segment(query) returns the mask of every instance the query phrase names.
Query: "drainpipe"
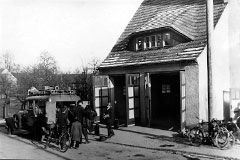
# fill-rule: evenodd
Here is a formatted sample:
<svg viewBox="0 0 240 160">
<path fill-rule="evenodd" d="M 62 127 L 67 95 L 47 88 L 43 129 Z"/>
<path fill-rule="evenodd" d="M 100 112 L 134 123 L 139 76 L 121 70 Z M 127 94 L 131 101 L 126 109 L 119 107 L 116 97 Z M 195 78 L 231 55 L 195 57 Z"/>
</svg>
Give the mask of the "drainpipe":
<svg viewBox="0 0 240 160">
<path fill-rule="evenodd" d="M 207 64 L 208 82 L 208 121 L 210 122 L 213 117 L 213 94 L 212 77 L 212 60 L 213 62 L 212 56 L 213 34 L 214 27 L 213 12 L 213 0 L 206 0 L 207 6 L 206 5 L 207 19 Z"/>
</svg>

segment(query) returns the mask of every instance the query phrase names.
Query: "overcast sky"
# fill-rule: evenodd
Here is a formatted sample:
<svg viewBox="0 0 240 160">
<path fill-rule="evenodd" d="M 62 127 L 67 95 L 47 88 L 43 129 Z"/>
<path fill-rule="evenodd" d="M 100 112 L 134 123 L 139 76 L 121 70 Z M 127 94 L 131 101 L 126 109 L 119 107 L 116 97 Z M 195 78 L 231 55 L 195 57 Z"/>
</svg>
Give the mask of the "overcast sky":
<svg viewBox="0 0 240 160">
<path fill-rule="evenodd" d="M 92 57 L 96 57 L 102 60 L 106 57 L 132 17 L 140 5 L 143 0 L 0 0 L 0 51 L 0 55 L 8 52 L 14 55 L 15 62 L 23 66 L 35 64 L 40 54 L 45 51 L 49 52 L 56 60 L 62 71 L 73 71 L 77 68 L 81 68 L 83 62 L 84 66 Z"/>
</svg>

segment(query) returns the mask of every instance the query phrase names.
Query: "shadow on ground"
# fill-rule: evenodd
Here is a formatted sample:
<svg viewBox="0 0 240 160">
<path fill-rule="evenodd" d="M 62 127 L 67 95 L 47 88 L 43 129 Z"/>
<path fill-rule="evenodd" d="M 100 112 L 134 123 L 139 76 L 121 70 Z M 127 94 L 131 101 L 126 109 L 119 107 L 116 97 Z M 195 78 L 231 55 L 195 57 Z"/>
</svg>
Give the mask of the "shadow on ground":
<svg viewBox="0 0 240 160">
<path fill-rule="evenodd" d="M 181 136 L 177 133 L 171 133 L 173 134 L 168 136 L 164 135 L 158 135 L 149 133 L 145 133 L 137 131 L 128 130 L 123 128 L 119 128 L 118 130 L 122 131 L 127 132 L 143 135 L 146 137 L 144 138 L 153 139 L 165 141 L 177 143 L 179 144 L 190 145 L 190 144 L 187 137 L 183 137 Z M 168 147 L 170 146 L 165 146 Z"/>
</svg>

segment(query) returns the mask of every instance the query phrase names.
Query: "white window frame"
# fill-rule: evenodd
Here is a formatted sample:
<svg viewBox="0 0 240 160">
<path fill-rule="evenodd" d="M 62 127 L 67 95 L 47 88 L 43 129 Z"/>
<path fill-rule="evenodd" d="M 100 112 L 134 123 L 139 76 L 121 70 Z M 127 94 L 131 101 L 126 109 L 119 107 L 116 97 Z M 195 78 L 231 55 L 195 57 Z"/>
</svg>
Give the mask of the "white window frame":
<svg viewBox="0 0 240 160">
<path fill-rule="evenodd" d="M 139 51 L 144 49 L 144 45 L 143 47 L 144 43 L 144 39 L 143 41 L 144 38 L 142 37 L 140 37 L 136 39 L 136 51 Z M 140 39 L 142 42 L 141 47 L 142 45 L 141 50 L 138 46 L 138 43 Z"/>
<path fill-rule="evenodd" d="M 162 32 L 164 33 L 155 34 L 147 36 L 141 37 L 136 38 L 136 42 L 135 45 L 136 51 L 146 50 L 154 48 L 162 48 L 167 47 L 172 45 L 172 36 L 171 32 Z M 169 43 L 171 44 L 167 45 L 165 43 L 166 39 L 165 37 L 168 33 L 169 35 L 169 41 L 170 39 Z M 153 47 L 152 42 L 152 37 L 156 38 L 155 39 L 155 44 Z M 140 50 L 138 43 L 140 39 L 142 43 L 141 45 L 141 49 Z M 160 38 L 160 43 L 158 43 L 158 37 L 159 35 L 161 39 Z M 147 42 L 149 45 L 149 47 L 147 47 Z"/>
<path fill-rule="evenodd" d="M 144 50 L 150 49 L 151 47 L 151 37 L 150 36 L 146 36 L 145 38 L 144 36 Z M 148 48 L 147 45 L 147 41 L 148 43 Z M 147 39 L 148 37 L 148 41 Z"/>
<path fill-rule="evenodd" d="M 163 46 L 163 34 L 157 34 L 156 37 L 156 47 L 158 47 L 162 48 Z M 162 37 L 161 38 L 160 45 L 158 45 L 158 36 Z"/>
<path fill-rule="evenodd" d="M 150 40 L 151 44 L 150 42 L 151 48 L 155 48 L 156 46 L 156 35 L 152 35 L 150 36 Z M 153 39 L 151 38 L 154 37 L 154 46 L 152 45 L 153 43 L 152 44 L 153 40 L 152 42 Z"/>
<path fill-rule="evenodd" d="M 166 32 L 162 34 L 162 40 L 163 44 L 162 42 L 163 47 L 170 46 L 171 46 L 171 43 L 172 43 L 171 40 L 171 34 L 168 32 Z M 170 44 L 168 45 L 166 45 L 166 41 L 167 41 L 165 37 L 166 37 L 167 34 L 169 34 L 169 39 L 170 43 L 169 41 Z"/>
</svg>

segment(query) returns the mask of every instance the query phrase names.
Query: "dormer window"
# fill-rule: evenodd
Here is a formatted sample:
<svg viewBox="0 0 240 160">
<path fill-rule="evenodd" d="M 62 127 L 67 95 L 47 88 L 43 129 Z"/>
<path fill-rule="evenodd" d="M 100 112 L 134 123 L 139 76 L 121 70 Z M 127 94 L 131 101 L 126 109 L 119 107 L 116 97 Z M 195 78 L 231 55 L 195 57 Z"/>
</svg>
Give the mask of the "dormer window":
<svg viewBox="0 0 240 160">
<path fill-rule="evenodd" d="M 171 34 L 167 32 L 165 33 L 156 34 L 148 36 L 147 36 L 136 38 L 136 51 L 146 50 L 154 48 L 159 48 L 168 47 L 172 45 L 172 43 Z"/>
<path fill-rule="evenodd" d="M 156 49 L 167 48 L 172 47 L 179 44 L 180 43 L 185 43 L 191 41 L 189 38 L 177 32 L 175 32 L 169 29 L 166 29 L 162 30 L 153 32 L 143 33 L 133 36 L 129 42 L 128 46 L 128 50 L 133 51 L 140 51 Z"/>
</svg>

